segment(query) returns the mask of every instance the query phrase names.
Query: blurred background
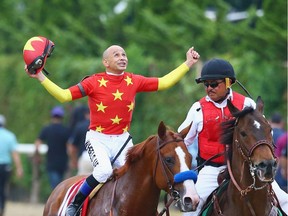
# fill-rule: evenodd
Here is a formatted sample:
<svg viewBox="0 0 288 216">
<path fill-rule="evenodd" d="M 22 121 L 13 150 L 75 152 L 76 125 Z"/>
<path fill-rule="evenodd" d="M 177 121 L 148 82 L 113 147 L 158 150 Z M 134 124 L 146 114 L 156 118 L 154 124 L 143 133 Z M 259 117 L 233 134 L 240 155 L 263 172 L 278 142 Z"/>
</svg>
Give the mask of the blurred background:
<svg viewBox="0 0 288 216">
<path fill-rule="evenodd" d="M 47 1 L 41 0 L 2 0 L 0 10 L 0 112 L 7 117 L 7 128 L 15 133 L 19 143 L 33 143 L 42 127 L 49 122 L 49 112 L 52 107 L 59 104 L 36 80 L 30 78 L 25 74 L 22 53 L 24 45 L 28 39 L 34 36 L 45 36 L 56 44 L 52 55 L 47 61 L 45 68 L 50 72 L 49 78 L 63 88 L 76 84 L 85 76 L 98 72 L 104 71 L 101 60 L 103 51 L 113 43 L 124 47 L 130 60 L 127 71 L 148 76 L 161 77 L 185 61 L 187 48 L 194 46 L 201 56 L 200 60 L 177 85 L 167 91 L 137 95 L 131 133 L 135 144 L 156 133 L 159 122 L 163 121 L 173 129 L 177 129 L 184 119 L 191 105 L 206 94 L 202 85 L 195 84 L 195 78 L 199 77 L 203 63 L 212 58 L 217 57 L 227 59 L 234 67 L 237 78 L 250 93 L 254 101 L 260 94 L 265 102 L 265 114 L 268 119 L 276 110 L 283 115 L 287 123 L 287 0 L 259 0 L 206 0 L 198 1 L 176 0 L 108 0 L 104 1 L 86 0 L 72 0 L 68 1 L 58 0 Z M 30 154 L 21 154 L 25 175 L 23 180 L 12 179 L 10 187 L 10 200 L 29 200 L 33 175 L 33 160 Z M 41 164 L 39 177 L 41 184 L 38 202 L 45 202 L 50 193 L 45 170 Z M 86 98 L 63 105 L 66 111 L 65 122 L 68 126 L 71 122 L 71 114 L 74 108 L 87 102 Z M 236 83 L 232 88 L 242 94 L 247 95 Z"/>
</svg>

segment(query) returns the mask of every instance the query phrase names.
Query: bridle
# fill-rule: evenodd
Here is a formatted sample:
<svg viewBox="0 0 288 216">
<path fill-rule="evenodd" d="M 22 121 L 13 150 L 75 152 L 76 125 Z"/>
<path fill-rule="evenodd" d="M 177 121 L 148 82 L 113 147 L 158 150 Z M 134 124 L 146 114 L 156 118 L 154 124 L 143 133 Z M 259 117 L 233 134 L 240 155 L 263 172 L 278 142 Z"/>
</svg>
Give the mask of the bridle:
<svg viewBox="0 0 288 216">
<path fill-rule="evenodd" d="M 167 211 L 169 207 L 172 203 L 173 201 L 177 202 L 180 200 L 180 196 L 178 191 L 174 189 L 174 185 L 170 180 L 168 176 L 169 175 L 173 177 L 174 175 L 170 169 L 165 162 L 162 155 L 160 151 L 162 147 L 163 147 L 170 143 L 177 142 L 181 142 L 185 141 L 183 139 L 179 139 L 169 140 L 160 144 L 160 139 L 161 138 L 157 137 L 157 141 L 156 152 L 157 153 L 156 164 L 153 174 L 153 177 L 155 180 L 156 176 L 156 172 L 158 164 L 159 161 L 160 163 L 163 176 L 164 175 L 168 186 L 169 192 L 168 194 L 172 197 L 171 198 L 168 202 L 168 204 L 158 215 L 158 216 L 162 215 Z"/>
<path fill-rule="evenodd" d="M 254 190 L 254 191 L 263 189 L 269 185 L 269 183 L 266 183 L 260 187 L 256 187 L 256 175 L 257 167 L 255 167 L 251 159 L 251 157 L 255 149 L 262 145 L 265 145 L 269 147 L 272 153 L 274 158 L 276 158 L 275 153 L 274 155 L 273 143 L 265 139 L 261 140 L 259 140 L 255 143 L 253 145 L 250 149 L 246 148 L 243 144 L 240 143 L 237 137 L 237 133 L 238 129 L 237 125 L 239 118 L 237 118 L 234 125 L 234 133 L 233 138 L 234 136 L 236 137 L 233 144 L 235 143 L 236 146 L 238 151 L 241 155 L 244 160 L 244 162 L 248 163 L 249 167 L 250 174 L 253 180 L 252 184 L 247 187 L 244 189 L 241 188 L 237 182 L 232 172 L 231 163 L 229 158 L 227 155 L 227 166 L 229 174 L 234 185 L 240 193 L 242 197 L 245 197 L 250 191 Z M 249 208 L 252 215 L 256 215 L 248 199 L 246 199 Z M 229 145 L 226 145 L 226 154 L 229 150 Z"/>
<path fill-rule="evenodd" d="M 274 153 L 273 145 L 270 141 L 263 139 L 264 140 L 259 140 L 249 149 L 247 149 L 243 144 L 242 146 L 237 137 L 237 133 L 238 127 L 237 128 L 238 118 L 237 118 L 235 122 L 234 129 L 234 136 L 236 137 L 234 141 L 238 151 L 241 155 L 244 160 L 244 162 L 248 163 L 251 177 L 252 177 L 253 181 L 253 183 L 245 189 L 243 191 L 241 188 L 234 178 L 231 168 L 230 160 L 228 158 L 227 161 L 227 165 L 230 176 L 232 181 L 235 186 L 239 191 L 242 196 L 244 196 L 249 192 L 252 190 L 260 190 L 267 186 L 268 185 L 267 183 L 260 187 L 256 187 L 255 185 L 256 181 L 256 177 L 255 179 L 257 167 L 255 167 L 251 159 L 251 157 L 253 153 L 256 148 L 262 145 L 265 145 L 269 147 L 272 153 L 274 158 L 276 158 L 275 154 Z M 228 148 L 229 148 L 227 144 L 226 146 L 226 152 L 228 152 Z"/>
</svg>

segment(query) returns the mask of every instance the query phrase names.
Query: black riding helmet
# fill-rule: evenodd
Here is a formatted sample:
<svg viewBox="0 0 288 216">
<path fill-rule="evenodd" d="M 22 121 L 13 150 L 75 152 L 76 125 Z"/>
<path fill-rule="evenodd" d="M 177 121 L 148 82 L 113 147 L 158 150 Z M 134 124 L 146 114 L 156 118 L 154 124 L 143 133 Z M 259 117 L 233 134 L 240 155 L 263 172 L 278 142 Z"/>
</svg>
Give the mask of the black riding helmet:
<svg viewBox="0 0 288 216">
<path fill-rule="evenodd" d="M 213 80 L 229 78 L 232 80 L 232 84 L 234 83 L 236 79 L 233 67 L 232 66 L 229 62 L 222 59 L 219 59 L 215 58 L 211 60 L 210 60 L 204 64 L 204 65 L 201 72 L 201 77 L 196 79 L 195 80 L 197 84 L 198 84 L 206 80 Z"/>
</svg>

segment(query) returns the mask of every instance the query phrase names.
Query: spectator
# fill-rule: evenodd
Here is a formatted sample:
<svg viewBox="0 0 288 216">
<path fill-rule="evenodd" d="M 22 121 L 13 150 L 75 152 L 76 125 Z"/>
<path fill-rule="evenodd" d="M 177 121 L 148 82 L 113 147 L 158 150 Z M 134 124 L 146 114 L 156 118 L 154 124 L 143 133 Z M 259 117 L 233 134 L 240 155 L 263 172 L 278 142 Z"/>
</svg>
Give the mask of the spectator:
<svg viewBox="0 0 288 216">
<path fill-rule="evenodd" d="M 281 154 L 277 155 L 279 159 L 279 164 L 276 175 L 275 179 L 279 185 L 284 191 L 288 192 L 287 183 L 288 177 L 287 172 L 288 174 L 288 162 L 287 157 L 288 141 L 287 136 L 288 138 L 288 131 L 281 136 L 279 138 L 277 141 L 277 146 L 281 147 Z M 280 149 L 279 147 L 278 149 Z"/>
<path fill-rule="evenodd" d="M 93 171 L 93 167 L 90 160 L 89 156 L 84 145 L 87 131 L 88 131 L 90 122 L 90 115 L 88 107 L 86 105 L 86 109 L 83 109 L 85 119 L 77 123 L 68 141 L 68 152 L 70 159 L 70 169 L 74 170 L 74 168 L 78 170 L 77 174 L 80 175 L 87 175 L 92 173 Z"/>
<path fill-rule="evenodd" d="M 6 200 L 6 187 L 11 173 L 12 167 L 12 159 L 16 167 L 16 173 L 17 177 L 21 178 L 23 175 L 23 171 L 19 153 L 18 153 L 16 149 L 17 147 L 17 140 L 15 134 L 5 128 L 6 118 L 2 115 L 0 115 L 0 169 L 0 216 L 4 216 L 4 211 Z"/>
<path fill-rule="evenodd" d="M 287 149 L 287 136 L 288 132 L 286 132 L 282 134 L 277 140 L 276 144 L 275 155 L 278 157 L 280 157 L 283 150 L 284 148 L 285 150 L 285 146 Z"/>
<path fill-rule="evenodd" d="M 48 151 L 46 157 L 46 167 L 51 188 L 54 189 L 63 179 L 68 166 L 68 158 L 66 145 L 69 137 L 69 129 L 63 124 L 64 110 L 61 106 L 55 106 L 51 111 L 51 122 L 47 125 L 43 127 L 38 137 L 35 141 L 36 149 L 36 154 L 38 154 L 38 150 L 41 143 L 46 143 L 48 147 Z"/>
<path fill-rule="evenodd" d="M 280 113 L 274 112 L 271 118 L 271 119 L 270 123 L 272 128 L 273 134 L 273 139 L 275 144 L 277 143 L 277 139 L 284 133 L 285 133 L 284 128 L 283 130 L 284 126 L 284 122 L 282 117 Z"/>
<path fill-rule="evenodd" d="M 85 113 L 87 109 L 87 105 L 81 104 L 79 104 L 75 106 L 72 110 L 70 120 L 69 127 L 71 131 L 72 132 L 77 124 L 78 123 L 83 121 L 84 119 L 85 121 Z"/>
</svg>

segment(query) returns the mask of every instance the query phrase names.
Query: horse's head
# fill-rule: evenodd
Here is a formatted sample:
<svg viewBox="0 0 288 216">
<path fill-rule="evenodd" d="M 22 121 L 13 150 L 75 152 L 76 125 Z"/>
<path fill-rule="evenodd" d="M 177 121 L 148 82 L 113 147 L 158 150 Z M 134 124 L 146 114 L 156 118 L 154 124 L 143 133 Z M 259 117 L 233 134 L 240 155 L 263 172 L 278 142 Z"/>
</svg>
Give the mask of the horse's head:
<svg viewBox="0 0 288 216">
<path fill-rule="evenodd" d="M 238 163 L 245 162 L 249 164 L 250 173 L 255 183 L 255 177 L 256 175 L 261 182 L 272 182 L 274 179 L 277 166 L 276 156 L 275 158 L 274 151 L 273 140 L 271 132 L 271 127 L 270 125 L 263 115 L 264 104 L 261 98 L 262 97 L 258 97 L 256 103 L 256 109 L 246 108 L 242 111 L 240 111 L 228 100 L 228 107 L 230 111 L 235 118 L 235 120 L 233 123 L 235 129 L 230 131 L 233 132 L 233 158 L 236 157 L 235 154 L 238 154 Z"/>
<path fill-rule="evenodd" d="M 156 165 L 154 169 L 154 177 L 158 188 L 165 190 L 168 193 L 177 201 L 178 208 L 182 211 L 195 211 L 199 202 L 199 197 L 195 189 L 194 181 L 186 176 L 189 176 L 193 178 L 193 174 L 191 170 L 191 166 L 192 156 L 188 151 L 186 146 L 183 140 L 183 135 L 174 132 L 168 129 L 162 121 L 158 128 L 158 133 L 156 147 Z M 178 180 L 175 180 L 175 176 L 178 176 Z M 179 180 L 179 174 L 181 179 L 183 180 Z"/>
</svg>

